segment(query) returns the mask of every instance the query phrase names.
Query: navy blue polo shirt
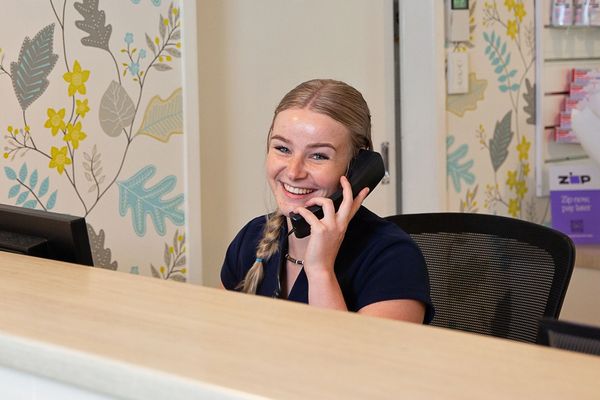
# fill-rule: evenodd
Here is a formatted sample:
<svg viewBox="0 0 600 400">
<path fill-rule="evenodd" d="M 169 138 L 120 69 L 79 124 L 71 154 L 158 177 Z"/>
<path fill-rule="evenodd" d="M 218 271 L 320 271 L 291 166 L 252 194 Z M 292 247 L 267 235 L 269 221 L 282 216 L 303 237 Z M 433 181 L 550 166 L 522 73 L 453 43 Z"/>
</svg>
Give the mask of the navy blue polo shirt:
<svg viewBox="0 0 600 400">
<path fill-rule="evenodd" d="M 335 273 L 349 311 L 357 311 L 370 304 L 385 300 L 410 299 L 421 301 L 426 305 L 425 323 L 430 322 L 433 317 L 433 308 L 431 303 L 429 281 L 425 261 L 419 248 L 411 238 L 396 225 L 381 218 L 362 206 L 349 224 L 334 266 Z M 221 272 L 221 280 L 226 289 L 233 290 L 245 276 L 256 258 L 256 250 L 267 218 L 263 216 L 252 220 L 238 233 L 228 248 Z M 270 259 L 263 261 L 264 277 L 257 289 L 257 295 L 276 297 L 278 293 L 278 275 L 287 247 L 287 227 L 283 226 L 280 237 L 279 250 Z M 289 294 L 288 300 L 308 303 L 308 281 L 306 275 L 302 269 Z"/>
</svg>

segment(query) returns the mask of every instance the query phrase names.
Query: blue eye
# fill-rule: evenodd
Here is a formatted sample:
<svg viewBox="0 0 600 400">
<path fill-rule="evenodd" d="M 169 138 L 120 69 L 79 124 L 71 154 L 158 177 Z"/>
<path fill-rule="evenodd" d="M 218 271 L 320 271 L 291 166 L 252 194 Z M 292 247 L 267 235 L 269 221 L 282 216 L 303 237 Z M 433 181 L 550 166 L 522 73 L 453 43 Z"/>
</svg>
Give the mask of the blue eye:
<svg viewBox="0 0 600 400">
<path fill-rule="evenodd" d="M 276 145 L 278 146 L 274 146 L 274 149 L 278 151 L 279 152 L 286 154 L 289 154 L 290 152 L 289 148 L 286 147 L 281 145 Z"/>
<path fill-rule="evenodd" d="M 329 157 L 327 155 L 320 153 L 316 153 L 312 155 L 312 158 L 316 160 L 329 160 Z"/>
</svg>

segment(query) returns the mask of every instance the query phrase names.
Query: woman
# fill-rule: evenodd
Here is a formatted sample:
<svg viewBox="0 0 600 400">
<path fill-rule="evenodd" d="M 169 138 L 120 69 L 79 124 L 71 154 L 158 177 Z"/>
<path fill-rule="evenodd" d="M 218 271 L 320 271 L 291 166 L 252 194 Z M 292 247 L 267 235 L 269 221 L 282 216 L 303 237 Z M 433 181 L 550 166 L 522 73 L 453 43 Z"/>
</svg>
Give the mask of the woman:
<svg viewBox="0 0 600 400">
<path fill-rule="evenodd" d="M 227 289 L 283 298 L 325 308 L 355 311 L 362 314 L 423 323 L 431 321 L 432 311 L 426 267 L 420 251 L 407 234 L 374 214 L 361 205 L 368 193 L 368 188 L 363 189 L 353 200 L 350 184 L 344 175 L 352 158 L 361 149 L 372 149 L 370 112 L 364 98 L 357 90 L 342 82 L 331 80 L 311 80 L 298 85 L 282 99 L 275 111 L 267 141 L 266 175 L 278 209 L 268 216 L 255 218 L 244 227 L 229 246 L 221 273 L 222 284 Z M 311 235 L 301 239 L 287 233 L 292 229 L 289 216 L 292 212 L 300 214 L 311 226 Z M 343 200 L 337 212 L 328 197 L 342 187 Z M 322 205 L 324 217 L 318 220 L 306 207 Z"/>
</svg>

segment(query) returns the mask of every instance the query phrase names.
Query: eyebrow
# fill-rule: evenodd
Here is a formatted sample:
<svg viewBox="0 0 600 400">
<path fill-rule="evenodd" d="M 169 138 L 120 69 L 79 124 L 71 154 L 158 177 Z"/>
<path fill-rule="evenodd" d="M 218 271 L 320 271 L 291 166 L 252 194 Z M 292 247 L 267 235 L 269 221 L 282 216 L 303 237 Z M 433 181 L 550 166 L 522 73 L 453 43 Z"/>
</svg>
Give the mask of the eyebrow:
<svg viewBox="0 0 600 400">
<path fill-rule="evenodd" d="M 314 148 L 327 147 L 332 149 L 337 152 L 337 148 L 332 144 L 327 142 L 321 142 L 323 143 L 317 142 L 319 143 L 313 143 L 306 146 L 310 148 Z M 274 135 L 271 137 L 271 141 L 275 139 L 283 142 L 288 144 L 291 143 L 289 140 L 279 135 Z"/>
</svg>

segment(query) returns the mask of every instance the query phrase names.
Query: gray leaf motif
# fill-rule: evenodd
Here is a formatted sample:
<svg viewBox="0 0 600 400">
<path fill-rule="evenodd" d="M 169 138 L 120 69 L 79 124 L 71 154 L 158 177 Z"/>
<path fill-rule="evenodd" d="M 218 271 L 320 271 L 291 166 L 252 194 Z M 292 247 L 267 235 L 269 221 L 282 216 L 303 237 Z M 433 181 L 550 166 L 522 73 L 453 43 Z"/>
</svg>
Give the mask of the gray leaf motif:
<svg viewBox="0 0 600 400">
<path fill-rule="evenodd" d="M 90 244 L 92 250 L 94 266 L 100 268 L 112 270 L 118 270 L 118 261 L 111 261 L 111 251 L 109 248 L 105 248 L 105 232 L 101 228 L 97 235 L 94 229 L 90 224 L 87 224 L 87 228 Z"/>
<path fill-rule="evenodd" d="M 24 111 L 38 98 L 43 94 L 49 84 L 47 77 L 52 70 L 55 64 L 58 59 L 58 55 L 53 54 L 53 43 L 54 23 L 47 26 L 38 32 L 33 39 L 26 37 L 23 42 L 17 62 L 13 62 L 10 67 L 13 87 L 21 108 Z"/>
<path fill-rule="evenodd" d="M 508 156 L 508 147 L 512 139 L 513 135 L 511 128 L 511 117 L 512 111 L 508 111 L 501 121 L 497 121 L 496 124 L 493 137 L 489 142 L 489 150 L 492 163 L 495 172 L 497 172 Z"/>
<path fill-rule="evenodd" d="M 99 114 L 100 124 L 104 132 L 111 137 L 116 137 L 128 126 L 132 123 L 135 113 L 135 106 L 133 101 L 121 85 L 113 80 L 102 97 L 101 101 Z"/>
<path fill-rule="evenodd" d="M 75 21 L 75 26 L 89 35 L 81 39 L 81 43 L 86 46 L 100 48 L 109 51 L 109 42 L 112 31 L 112 27 L 110 24 L 105 25 L 106 16 L 104 11 L 99 10 L 98 6 L 99 0 L 84 0 L 80 3 L 74 3 L 75 8 L 84 18 L 84 20 Z"/>
</svg>

